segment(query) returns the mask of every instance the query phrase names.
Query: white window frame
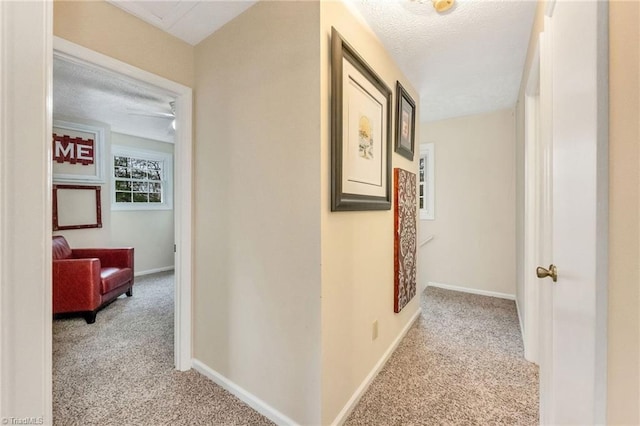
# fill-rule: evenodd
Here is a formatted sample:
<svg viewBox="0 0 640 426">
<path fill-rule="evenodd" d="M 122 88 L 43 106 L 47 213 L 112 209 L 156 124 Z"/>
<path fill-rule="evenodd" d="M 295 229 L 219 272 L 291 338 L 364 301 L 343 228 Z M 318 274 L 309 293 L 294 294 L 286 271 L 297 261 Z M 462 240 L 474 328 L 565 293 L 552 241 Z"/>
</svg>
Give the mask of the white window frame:
<svg viewBox="0 0 640 426">
<path fill-rule="evenodd" d="M 111 194 L 111 211 L 132 211 L 155 210 L 173 210 L 173 155 L 165 152 L 146 150 L 117 145 L 112 145 L 111 149 L 110 164 Z M 116 191 L 115 184 L 117 179 L 114 174 L 115 167 L 114 160 L 115 156 L 122 156 L 155 161 L 159 161 L 163 163 L 162 190 L 162 203 L 116 203 Z"/>
<path fill-rule="evenodd" d="M 419 178 L 419 186 L 418 190 L 422 189 L 422 197 L 418 192 L 419 198 L 423 198 L 423 206 L 420 210 L 420 220 L 435 220 L 435 170 L 434 143 L 420 144 L 420 162 L 424 161 L 424 182 Z"/>
</svg>

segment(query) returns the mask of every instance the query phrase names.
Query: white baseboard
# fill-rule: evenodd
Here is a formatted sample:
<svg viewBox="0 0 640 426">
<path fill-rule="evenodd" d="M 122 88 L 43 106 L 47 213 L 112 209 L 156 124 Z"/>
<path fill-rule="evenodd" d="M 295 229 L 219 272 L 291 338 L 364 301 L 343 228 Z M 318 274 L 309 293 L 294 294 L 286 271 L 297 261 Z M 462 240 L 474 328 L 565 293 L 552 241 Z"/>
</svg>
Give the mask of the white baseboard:
<svg viewBox="0 0 640 426">
<path fill-rule="evenodd" d="M 174 270 L 174 266 L 169 266 L 165 267 L 158 268 L 142 271 L 137 271 L 134 273 L 134 277 L 142 276 L 156 273 L 170 271 Z"/>
<path fill-rule="evenodd" d="M 462 292 L 481 295 L 511 300 L 515 300 L 516 298 L 514 294 L 509 294 L 497 292 L 483 290 L 458 286 L 448 284 L 432 282 L 428 282 L 426 286 L 436 287 L 449 290 Z"/>
<path fill-rule="evenodd" d="M 207 377 L 211 380 L 225 389 L 255 410 L 269 419 L 278 425 L 297 426 L 298 424 L 290 418 L 256 396 L 241 387 L 229 379 L 209 367 L 197 359 L 192 359 L 192 365 L 193 369 L 199 372 Z"/>
<path fill-rule="evenodd" d="M 522 317 L 519 305 L 517 298 L 515 300 L 517 313 L 519 321 L 520 329 L 523 342 L 525 342 L 525 337 L 523 323 L 523 317 Z"/>
<path fill-rule="evenodd" d="M 419 316 L 421 312 L 420 306 L 404 328 L 394 341 L 392 343 L 380 359 L 353 394 L 331 424 L 332 426 L 341 425 L 343 424 L 356 406 L 359 401 L 369 387 L 373 380 L 384 366 L 401 341 Z"/>
</svg>

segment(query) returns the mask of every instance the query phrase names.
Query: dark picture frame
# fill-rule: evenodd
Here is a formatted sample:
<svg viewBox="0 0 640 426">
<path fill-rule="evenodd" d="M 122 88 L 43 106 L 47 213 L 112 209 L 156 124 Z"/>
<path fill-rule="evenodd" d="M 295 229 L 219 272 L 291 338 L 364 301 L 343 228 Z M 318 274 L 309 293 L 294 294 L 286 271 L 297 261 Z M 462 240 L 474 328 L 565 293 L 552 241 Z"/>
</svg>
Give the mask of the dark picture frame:
<svg viewBox="0 0 640 426">
<path fill-rule="evenodd" d="M 331 107 L 331 211 L 391 210 L 391 181 L 392 91 L 336 29 L 332 27 L 331 42 L 331 88 L 332 92 Z"/>
<path fill-rule="evenodd" d="M 396 88 L 396 95 L 397 99 L 396 106 L 396 131 L 395 152 L 408 159 L 413 161 L 415 150 L 415 126 L 416 106 L 415 102 L 399 81 L 397 81 Z"/>
<path fill-rule="evenodd" d="M 102 228 L 101 203 L 101 186 L 72 185 L 54 184 L 53 187 L 52 201 L 53 225 L 53 231 L 66 230 L 81 229 Z M 60 215 L 65 215 L 65 209 L 60 207 L 58 203 L 60 198 L 58 194 L 59 190 L 67 190 L 92 191 L 95 195 L 95 213 L 90 215 L 92 217 L 88 220 L 80 220 L 83 222 L 90 222 L 88 223 L 84 223 L 66 224 L 68 219 L 64 217 L 60 221 Z M 60 224 L 62 221 L 63 225 Z"/>
</svg>

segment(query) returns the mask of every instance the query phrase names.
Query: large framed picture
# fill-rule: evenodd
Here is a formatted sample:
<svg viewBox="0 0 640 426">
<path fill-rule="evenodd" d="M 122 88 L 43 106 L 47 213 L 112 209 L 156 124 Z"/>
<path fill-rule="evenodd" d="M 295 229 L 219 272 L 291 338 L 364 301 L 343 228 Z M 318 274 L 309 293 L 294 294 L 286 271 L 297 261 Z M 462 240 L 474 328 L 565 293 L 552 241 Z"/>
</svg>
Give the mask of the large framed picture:
<svg viewBox="0 0 640 426">
<path fill-rule="evenodd" d="M 391 117 L 392 92 L 384 82 L 343 38 L 336 30 L 332 28 L 332 55 L 331 152 L 331 211 L 368 210 L 391 210 Z"/>
<path fill-rule="evenodd" d="M 53 146 L 53 181 L 68 183 L 104 183 L 104 148 L 106 133 L 106 129 L 102 127 L 58 120 L 54 120 L 52 140 Z"/>
<path fill-rule="evenodd" d="M 394 190 L 395 196 L 394 219 L 394 312 L 398 313 L 410 302 L 417 292 L 417 272 L 416 268 L 417 256 L 417 220 L 416 197 L 416 174 L 399 168 L 394 168 Z"/>
<path fill-rule="evenodd" d="M 399 81 L 397 81 L 396 94 L 397 99 L 396 110 L 396 133 L 395 152 L 412 161 L 414 156 L 415 148 L 415 123 L 416 107 L 415 102 L 404 88 Z"/>
</svg>

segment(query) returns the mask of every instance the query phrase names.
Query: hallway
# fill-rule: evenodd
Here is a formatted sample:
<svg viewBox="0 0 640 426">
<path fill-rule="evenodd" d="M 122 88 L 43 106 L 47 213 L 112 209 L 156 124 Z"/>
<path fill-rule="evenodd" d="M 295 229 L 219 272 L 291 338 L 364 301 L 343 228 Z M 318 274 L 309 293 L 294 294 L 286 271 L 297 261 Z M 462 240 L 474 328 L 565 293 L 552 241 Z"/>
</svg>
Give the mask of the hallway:
<svg viewBox="0 0 640 426">
<path fill-rule="evenodd" d="M 515 305 L 513 301 L 428 287 L 423 295 L 421 315 L 349 417 L 345 425 L 400 425 L 473 424 L 529 425 L 538 424 L 538 368 L 524 359 L 522 342 Z"/>
<path fill-rule="evenodd" d="M 346 425 L 401 425 L 478 424 L 524 425 L 538 423 L 538 368 L 525 360 L 514 301 L 454 292 L 429 286 L 423 296 L 421 315 L 347 420 Z M 162 425 L 166 424 L 239 425 L 271 424 L 268 420 L 208 379 L 193 370 L 185 373 L 175 371 L 172 365 L 173 345 L 173 273 L 164 273 L 138 278 L 132 299 L 123 297 L 99 312 L 97 322 L 89 327 L 82 318 L 54 321 L 54 405 L 55 425 L 128 424 Z"/>
</svg>

